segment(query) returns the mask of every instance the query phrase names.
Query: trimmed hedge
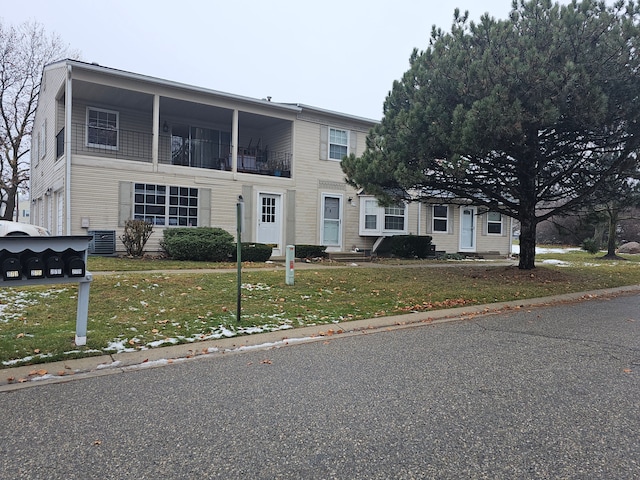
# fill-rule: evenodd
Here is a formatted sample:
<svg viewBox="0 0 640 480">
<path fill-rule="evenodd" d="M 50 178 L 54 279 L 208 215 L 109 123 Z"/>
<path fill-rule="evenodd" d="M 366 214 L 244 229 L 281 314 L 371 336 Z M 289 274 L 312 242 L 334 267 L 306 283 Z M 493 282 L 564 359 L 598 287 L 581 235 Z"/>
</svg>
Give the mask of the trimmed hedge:
<svg viewBox="0 0 640 480">
<path fill-rule="evenodd" d="M 382 253 L 390 253 L 396 257 L 409 259 L 418 258 L 422 259 L 430 256 L 432 236 L 402 235 L 385 238 L 377 252 Z"/>
<path fill-rule="evenodd" d="M 204 261 L 225 262 L 229 261 L 234 252 L 235 245 L 233 236 L 223 229 L 215 227 L 204 227 L 188 228 L 175 228 L 165 229 L 163 233 L 162 247 L 171 258 L 178 260 Z"/>
<path fill-rule="evenodd" d="M 314 245 L 300 244 L 302 245 L 295 245 L 295 256 L 298 258 L 311 258 L 324 257 L 325 255 L 326 246 Z"/>
<path fill-rule="evenodd" d="M 266 262 L 272 256 L 272 247 L 273 246 L 261 243 L 242 242 L 241 245 L 241 260 L 244 262 Z M 237 243 L 234 243 L 234 248 L 232 257 L 233 262 L 237 261 Z"/>
</svg>

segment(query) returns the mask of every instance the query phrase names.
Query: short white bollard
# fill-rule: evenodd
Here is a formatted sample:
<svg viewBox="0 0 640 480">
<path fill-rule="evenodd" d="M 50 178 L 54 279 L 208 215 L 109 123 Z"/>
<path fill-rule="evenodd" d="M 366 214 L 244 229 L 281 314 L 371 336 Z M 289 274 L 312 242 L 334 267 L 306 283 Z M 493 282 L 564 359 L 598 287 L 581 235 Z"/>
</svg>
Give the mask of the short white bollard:
<svg viewBox="0 0 640 480">
<path fill-rule="evenodd" d="M 294 285 L 294 274 L 295 252 L 295 245 L 286 245 L 286 285 Z"/>
</svg>

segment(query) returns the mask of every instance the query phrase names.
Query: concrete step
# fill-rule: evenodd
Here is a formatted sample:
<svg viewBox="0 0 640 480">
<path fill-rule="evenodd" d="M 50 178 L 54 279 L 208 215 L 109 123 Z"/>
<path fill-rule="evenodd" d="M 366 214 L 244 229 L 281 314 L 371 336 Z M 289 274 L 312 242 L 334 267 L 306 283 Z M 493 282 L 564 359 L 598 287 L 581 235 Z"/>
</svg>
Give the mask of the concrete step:
<svg viewBox="0 0 640 480">
<path fill-rule="evenodd" d="M 328 258 L 333 261 L 340 262 L 349 263 L 366 262 L 370 261 L 371 257 L 370 256 L 366 256 L 365 252 L 328 252 Z"/>
</svg>

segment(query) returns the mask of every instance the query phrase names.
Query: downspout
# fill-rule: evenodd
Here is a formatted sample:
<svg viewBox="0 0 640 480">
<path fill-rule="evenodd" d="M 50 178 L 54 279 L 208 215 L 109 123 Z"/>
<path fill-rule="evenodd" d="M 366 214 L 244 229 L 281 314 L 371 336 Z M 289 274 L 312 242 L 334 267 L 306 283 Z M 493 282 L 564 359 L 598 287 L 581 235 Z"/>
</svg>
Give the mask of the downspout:
<svg viewBox="0 0 640 480">
<path fill-rule="evenodd" d="M 65 195 L 64 199 L 65 203 L 65 229 L 66 235 L 71 235 L 71 162 L 72 154 L 71 150 L 72 126 L 71 122 L 72 116 L 72 67 L 69 63 L 67 66 L 67 73 L 65 89 L 65 165 Z"/>
<path fill-rule="evenodd" d="M 420 236 L 421 234 L 421 229 L 422 209 L 422 201 L 419 201 L 418 204 L 418 210 L 417 229 L 417 235 Z"/>
</svg>

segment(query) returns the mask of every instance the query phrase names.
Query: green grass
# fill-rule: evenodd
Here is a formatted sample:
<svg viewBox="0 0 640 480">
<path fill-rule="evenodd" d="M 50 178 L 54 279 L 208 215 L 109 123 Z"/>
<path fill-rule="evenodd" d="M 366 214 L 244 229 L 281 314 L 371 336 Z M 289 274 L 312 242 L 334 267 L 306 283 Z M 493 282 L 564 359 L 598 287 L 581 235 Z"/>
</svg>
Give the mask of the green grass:
<svg viewBox="0 0 640 480">
<path fill-rule="evenodd" d="M 0 294 L 0 359 L 3 367 L 24 363 L 36 363 L 130 349 L 148 348 L 169 343 L 194 341 L 230 334 L 243 334 L 399 314 L 415 311 L 427 311 L 458 306 L 489 303 L 635 284 L 640 284 L 640 259 L 629 255 L 630 261 L 607 262 L 584 252 L 577 251 L 566 254 L 547 254 L 538 256 L 537 261 L 554 258 L 570 262 L 567 266 L 542 265 L 532 271 L 521 271 L 514 267 L 501 267 L 478 263 L 431 268 L 429 262 L 378 268 L 369 267 L 296 270 L 295 286 L 286 286 L 284 270 L 267 269 L 243 272 L 242 315 L 240 324 L 236 323 L 236 277 L 235 273 L 167 273 L 162 271 L 175 267 L 172 262 L 117 259 L 104 260 L 91 257 L 88 270 L 111 270 L 117 273 L 95 276 L 91 286 L 87 346 L 74 347 L 77 288 L 76 284 L 1 289 Z M 194 268 L 191 262 L 179 262 L 179 268 Z M 144 273 L 131 273 L 131 269 L 148 271 Z"/>
</svg>

